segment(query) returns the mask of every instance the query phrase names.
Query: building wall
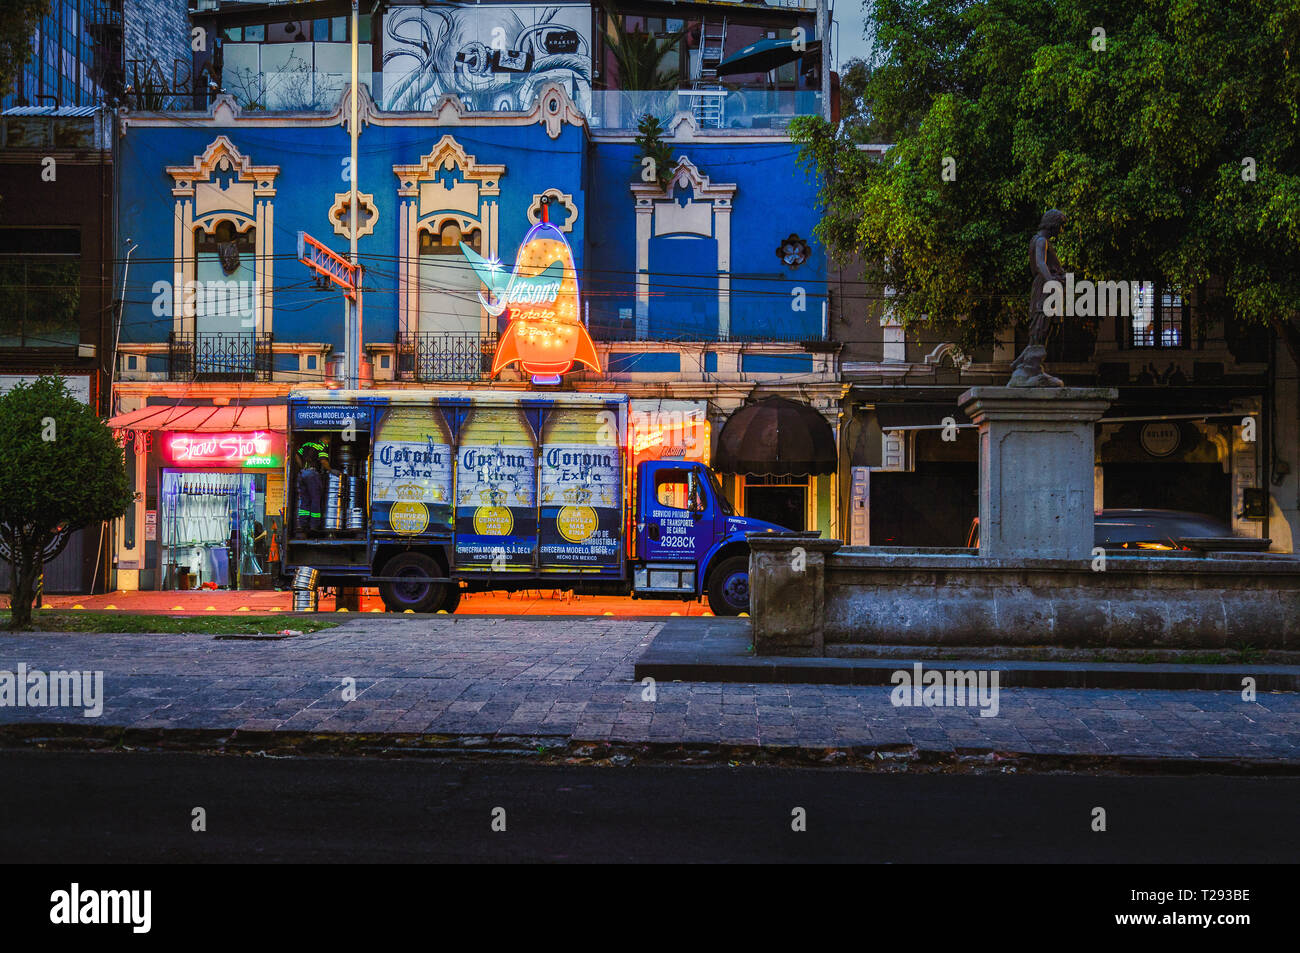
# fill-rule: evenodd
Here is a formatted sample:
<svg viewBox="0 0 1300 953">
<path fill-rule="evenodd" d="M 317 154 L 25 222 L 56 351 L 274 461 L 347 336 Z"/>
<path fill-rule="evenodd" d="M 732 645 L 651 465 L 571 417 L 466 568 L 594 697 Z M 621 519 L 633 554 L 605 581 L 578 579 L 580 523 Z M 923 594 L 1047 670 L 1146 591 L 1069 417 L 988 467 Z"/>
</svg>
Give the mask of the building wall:
<svg viewBox="0 0 1300 953">
<path fill-rule="evenodd" d="M 211 45 L 213 38 L 204 34 L 198 38 L 196 51 L 189 16 L 190 0 L 125 0 L 123 15 L 123 63 L 124 85 L 133 87 L 137 95 L 149 81 L 167 83 L 173 90 L 188 88 L 193 84 L 193 63 L 205 54 L 205 48 Z M 168 96 L 167 105 L 183 106 L 189 104 L 190 96 Z M 127 102 L 137 102 L 128 92 Z"/>
</svg>

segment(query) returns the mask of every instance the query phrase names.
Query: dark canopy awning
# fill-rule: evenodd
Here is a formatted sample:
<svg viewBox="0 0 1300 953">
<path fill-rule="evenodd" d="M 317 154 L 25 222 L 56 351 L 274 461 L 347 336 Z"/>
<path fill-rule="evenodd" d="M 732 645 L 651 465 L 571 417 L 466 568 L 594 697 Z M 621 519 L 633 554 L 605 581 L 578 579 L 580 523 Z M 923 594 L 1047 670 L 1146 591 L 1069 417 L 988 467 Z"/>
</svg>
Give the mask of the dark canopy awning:
<svg viewBox="0 0 1300 953">
<path fill-rule="evenodd" d="M 725 424 L 719 437 L 714 469 L 719 472 L 791 475 L 796 474 L 827 474 L 835 472 L 837 456 L 834 434 L 824 417 L 811 406 L 781 397 L 769 397 L 739 409 Z"/>
<path fill-rule="evenodd" d="M 930 429 L 939 429 L 944 427 L 946 418 L 952 418 L 957 426 L 972 426 L 968 417 L 955 404 L 923 403 L 878 403 L 875 407 L 878 424 L 882 431 Z"/>
</svg>

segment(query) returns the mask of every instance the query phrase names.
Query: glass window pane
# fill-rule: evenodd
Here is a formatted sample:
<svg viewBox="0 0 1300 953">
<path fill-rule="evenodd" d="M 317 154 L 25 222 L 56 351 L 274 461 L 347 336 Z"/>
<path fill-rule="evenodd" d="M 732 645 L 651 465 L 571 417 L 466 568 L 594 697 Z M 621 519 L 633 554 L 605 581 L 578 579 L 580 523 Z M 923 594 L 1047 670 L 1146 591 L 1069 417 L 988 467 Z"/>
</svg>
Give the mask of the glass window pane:
<svg viewBox="0 0 1300 953">
<path fill-rule="evenodd" d="M 80 266 L 78 261 L 64 258 L 34 258 L 29 261 L 27 282 L 28 292 L 27 310 L 24 321 L 24 337 L 26 346 L 45 347 L 76 346 L 80 339 Z"/>
<path fill-rule="evenodd" d="M 22 318 L 25 301 L 25 267 L 23 259 L 16 257 L 0 257 L 0 347 L 22 347 Z"/>
</svg>

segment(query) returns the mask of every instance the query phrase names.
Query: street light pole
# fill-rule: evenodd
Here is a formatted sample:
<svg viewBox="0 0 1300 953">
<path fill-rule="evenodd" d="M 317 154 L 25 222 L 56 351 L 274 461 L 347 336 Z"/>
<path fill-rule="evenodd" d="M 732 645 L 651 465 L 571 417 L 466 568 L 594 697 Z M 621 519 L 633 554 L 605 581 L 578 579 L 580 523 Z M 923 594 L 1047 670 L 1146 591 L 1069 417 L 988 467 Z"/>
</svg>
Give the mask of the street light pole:
<svg viewBox="0 0 1300 953">
<path fill-rule="evenodd" d="M 351 45 L 350 140 L 351 150 L 349 172 L 350 187 L 349 206 L 350 232 L 350 262 L 355 266 L 358 260 L 358 139 L 359 135 L 358 116 L 359 71 L 358 64 L 359 0 L 351 0 Z M 346 382 L 349 389 L 359 388 L 361 349 L 361 290 L 358 284 L 354 291 L 355 301 L 345 296 Z"/>
</svg>

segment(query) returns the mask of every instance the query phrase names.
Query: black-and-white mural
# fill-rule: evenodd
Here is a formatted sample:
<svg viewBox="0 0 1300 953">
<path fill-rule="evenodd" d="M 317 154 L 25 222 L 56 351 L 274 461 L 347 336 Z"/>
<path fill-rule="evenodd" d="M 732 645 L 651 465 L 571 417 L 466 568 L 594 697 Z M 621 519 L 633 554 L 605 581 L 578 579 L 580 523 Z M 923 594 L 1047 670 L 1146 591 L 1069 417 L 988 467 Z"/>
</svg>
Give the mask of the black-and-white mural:
<svg viewBox="0 0 1300 953">
<path fill-rule="evenodd" d="M 533 5 L 448 3 L 424 7 L 407 7 L 390 10 L 384 17 L 384 42 L 382 107 L 389 110 L 416 111 L 431 108 L 445 93 L 457 96 L 466 108 L 478 111 L 522 111 L 531 107 L 542 84 L 559 81 L 584 114 L 590 110 L 591 97 L 590 5 Z"/>
</svg>

